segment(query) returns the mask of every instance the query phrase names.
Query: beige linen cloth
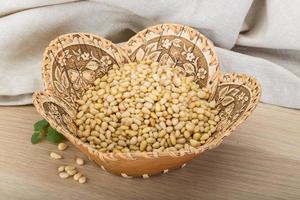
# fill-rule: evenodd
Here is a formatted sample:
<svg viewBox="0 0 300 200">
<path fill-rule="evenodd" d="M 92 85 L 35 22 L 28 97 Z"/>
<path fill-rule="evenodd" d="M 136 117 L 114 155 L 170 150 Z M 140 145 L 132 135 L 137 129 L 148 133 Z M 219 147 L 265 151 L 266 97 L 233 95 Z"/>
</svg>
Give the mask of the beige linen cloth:
<svg viewBox="0 0 300 200">
<path fill-rule="evenodd" d="M 0 0 L 0 105 L 13 105 L 30 104 L 32 91 L 42 90 L 41 69 L 41 63 L 43 51 L 51 40 L 62 34 L 72 32 L 90 32 L 107 38 L 116 43 L 123 42 L 139 31 L 148 26 L 166 22 L 180 23 L 194 27 L 211 39 L 217 47 L 217 51 L 221 64 L 221 71 L 226 72 L 238 72 L 245 73 L 255 76 L 261 84 L 263 89 L 262 101 L 268 103 L 294 108 L 300 108 L 300 1 L 292 0 L 283 1 L 277 0 L 259 0 L 255 1 L 245 0 L 189 0 L 185 1 L 167 0 L 146 1 L 134 0 L 87 1 L 63 0 Z"/>
</svg>

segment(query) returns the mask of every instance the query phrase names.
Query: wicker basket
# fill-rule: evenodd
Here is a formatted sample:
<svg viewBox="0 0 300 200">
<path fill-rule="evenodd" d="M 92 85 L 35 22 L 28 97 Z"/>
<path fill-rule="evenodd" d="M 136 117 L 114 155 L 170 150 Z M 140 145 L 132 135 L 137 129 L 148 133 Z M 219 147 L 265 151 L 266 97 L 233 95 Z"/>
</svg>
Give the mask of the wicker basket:
<svg viewBox="0 0 300 200">
<path fill-rule="evenodd" d="M 225 74 L 220 74 L 218 60 L 213 45 L 207 38 L 197 31 L 187 26 L 175 24 L 160 24 L 146 29 L 138 33 L 122 46 L 118 46 L 107 40 L 95 35 L 84 33 L 73 33 L 60 36 L 51 42 L 44 53 L 42 71 L 45 91 L 33 93 L 33 102 L 38 112 L 54 127 L 63 134 L 66 138 L 105 170 L 124 177 L 142 177 L 146 178 L 154 174 L 165 173 L 170 170 L 184 166 L 188 162 L 205 151 L 214 148 L 222 142 L 224 137 L 230 135 L 232 131 L 250 115 L 259 101 L 261 88 L 255 79 L 246 75 L 233 73 Z M 166 152 L 156 153 L 152 152 L 138 153 L 101 153 L 84 143 L 73 135 L 77 130 L 75 123 L 77 105 L 75 101 L 80 98 L 82 94 L 93 82 L 96 78 L 105 75 L 114 63 L 118 65 L 132 61 L 138 61 L 148 59 L 178 67 L 187 76 L 194 76 L 197 83 L 202 87 L 207 87 L 212 93 L 210 100 L 215 99 L 219 110 L 221 119 L 213 136 L 207 140 L 205 144 L 193 151 L 177 152 Z"/>
</svg>

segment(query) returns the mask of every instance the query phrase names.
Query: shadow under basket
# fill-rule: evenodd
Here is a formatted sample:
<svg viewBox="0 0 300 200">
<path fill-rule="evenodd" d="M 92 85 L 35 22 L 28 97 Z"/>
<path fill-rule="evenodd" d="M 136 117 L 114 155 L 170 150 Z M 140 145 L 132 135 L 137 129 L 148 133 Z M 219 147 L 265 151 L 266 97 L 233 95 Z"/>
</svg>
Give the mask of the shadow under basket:
<svg viewBox="0 0 300 200">
<path fill-rule="evenodd" d="M 43 92 L 35 92 L 33 96 L 33 102 L 37 110 L 51 125 L 65 136 L 68 140 L 105 170 L 114 174 L 126 177 L 148 177 L 155 174 L 164 173 L 183 166 L 188 162 L 205 151 L 214 148 L 222 142 L 224 137 L 228 135 L 251 114 L 260 99 L 261 89 L 255 78 L 242 74 L 233 73 L 221 74 L 219 68 L 219 63 L 212 43 L 204 35 L 189 27 L 177 24 L 160 24 L 146 29 L 133 36 L 126 44 L 119 46 L 101 37 L 86 33 L 73 33 L 60 36 L 51 42 L 45 51 L 43 59 L 42 74 L 45 88 Z M 143 61 L 147 59 L 158 62 L 163 65 L 167 64 L 180 69 L 185 76 L 193 76 L 196 83 L 201 87 L 206 87 L 211 93 L 210 100 L 215 100 L 219 111 L 220 121 L 217 126 L 216 132 L 207 140 L 205 144 L 192 151 L 152 152 L 112 153 L 101 153 L 76 137 L 77 127 L 74 122 L 78 106 L 76 102 L 81 96 L 93 83 L 95 79 L 104 76 L 115 64 L 119 66 L 131 62 Z"/>
</svg>

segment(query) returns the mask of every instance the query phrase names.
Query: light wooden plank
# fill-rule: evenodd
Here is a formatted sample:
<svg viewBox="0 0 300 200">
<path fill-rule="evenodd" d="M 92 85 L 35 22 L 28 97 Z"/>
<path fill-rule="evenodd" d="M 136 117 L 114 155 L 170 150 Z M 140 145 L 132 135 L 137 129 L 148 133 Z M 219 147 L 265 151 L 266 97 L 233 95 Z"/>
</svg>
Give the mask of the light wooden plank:
<svg viewBox="0 0 300 200">
<path fill-rule="evenodd" d="M 0 199 L 22 199 L 26 200 L 41 199 L 81 199 L 166 199 L 278 199 L 300 199 L 300 111 L 268 105 L 260 104 L 252 116 L 217 148 L 206 153 L 189 163 L 184 169 L 173 171 L 168 174 L 156 176 L 149 179 L 126 179 L 106 173 L 89 160 L 85 166 L 78 169 L 88 177 L 88 184 L 80 185 L 71 179 L 63 180 L 57 176 L 57 167 L 61 164 L 72 164 L 76 156 L 84 156 L 72 146 L 62 154 L 66 158 L 59 161 L 49 159 L 49 152 L 56 150 L 56 146 L 45 142 L 35 145 L 30 144 L 33 123 L 41 118 L 32 106 L 9 107 L 0 107 Z"/>
</svg>

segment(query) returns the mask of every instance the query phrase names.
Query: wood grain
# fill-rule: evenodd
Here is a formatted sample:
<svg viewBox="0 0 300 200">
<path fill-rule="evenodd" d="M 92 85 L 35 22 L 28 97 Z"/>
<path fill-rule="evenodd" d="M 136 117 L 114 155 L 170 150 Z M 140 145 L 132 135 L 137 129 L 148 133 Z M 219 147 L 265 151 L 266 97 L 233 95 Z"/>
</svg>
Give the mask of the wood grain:
<svg viewBox="0 0 300 200">
<path fill-rule="evenodd" d="M 32 106 L 10 107 L 0 107 L 0 199 L 22 199 L 26 200 L 43 199 L 133 199 L 239 199 L 300 199 L 300 111 L 260 104 L 252 116 L 217 148 L 208 152 L 192 161 L 183 169 L 174 171 L 164 175 L 155 176 L 148 179 L 126 179 L 106 173 L 92 162 L 87 160 L 87 164 L 78 169 L 88 177 L 88 183 L 83 185 L 78 184 L 72 179 L 62 180 L 57 175 L 57 167 L 61 164 L 73 164 L 76 156 L 85 156 L 72 146 L 62 154 L 65 158 L 59 161 L 49 159 L 49 152 L 58 150 L 56 146 L 45 142 L 35 145 L 30 144 L 33 123 L 41 118 Z"/>
</svg>

